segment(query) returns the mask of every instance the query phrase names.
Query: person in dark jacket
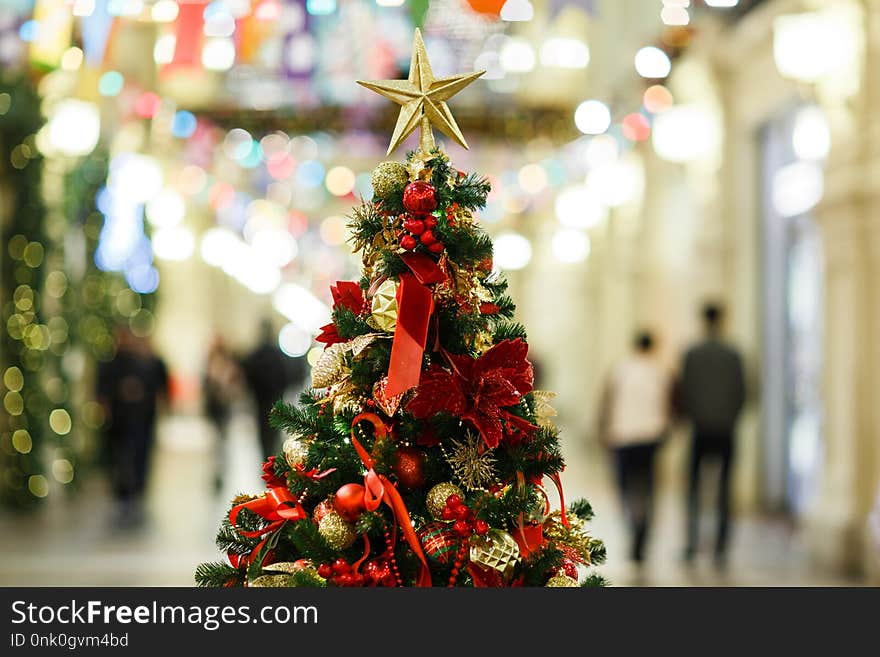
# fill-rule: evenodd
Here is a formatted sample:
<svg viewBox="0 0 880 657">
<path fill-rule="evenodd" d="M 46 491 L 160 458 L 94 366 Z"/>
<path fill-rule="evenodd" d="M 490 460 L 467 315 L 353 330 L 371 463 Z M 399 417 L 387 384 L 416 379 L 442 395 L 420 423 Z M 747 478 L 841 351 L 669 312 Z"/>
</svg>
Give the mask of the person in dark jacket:
<svg viewBox="0 0 880 657">
<path fill-rule="evenodd" d="M 270 424 L 269 417 L 271 409 L 275 402 L 281 399 L 288 386 L 298 382 L 306 373 L 293 370 L 293 364 L 299 364 L 301 359 L 288 359 L 278 346 L 274 330 L 270 321 L 266 320 L 261 324 L 261 339 L 257 347 L 244 359 L 243 369 L 247 383 L 253 394 L 257 407 L 260 441 L 264 458 L 274 455 L 280 446 L 279 434 Z"/>
<path fill-rule="evenodd" d="M 169 380 L 165 363 L 153 350 L 147 339 L 137 339 L 126 326 L 116 331 L 117 350 L 113 359 L 99 366 L 97 381 L 97 395 L 104 408 L 106 416 L 105 435 L 110 454 L 113 491 L 117 501 L 120 526 L 133 526 L 139 523 L 143 514 L 142 501 L 147 481 L 151 450 L 154 443 L 158 404 L 168 398 Z"/>
<path fill-rule="evenodd" d="M 722 340 L 723 308 L 716 304 L 707 304 L 702 311 L 706 337 L 688 350 L 684 358 L 679 391 L 681 412 L 692 424 L 692 439 L 689 474 L 686 560 L 691 561 L 697 552 L 699 533 L 699 486 L 701 466 L 708 460 L 720 461 L 715 557 L 717 565 L 722 566 L 725 562 L 729 536 L 730 508 L 730 476 L 734 453 L 734 432 L 736 423 L 745 401 L 745 377 L 741 356 L 734 348 Z"/>
</svg>

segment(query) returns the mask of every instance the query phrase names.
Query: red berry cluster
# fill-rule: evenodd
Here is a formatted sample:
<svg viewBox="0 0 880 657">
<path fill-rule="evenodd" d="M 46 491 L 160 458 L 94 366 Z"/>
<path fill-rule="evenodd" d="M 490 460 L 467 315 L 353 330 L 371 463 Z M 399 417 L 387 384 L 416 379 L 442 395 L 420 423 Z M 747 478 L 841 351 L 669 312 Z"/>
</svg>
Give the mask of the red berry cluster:
<svg viewBox="0 0 880 657">
<path fill-rule="evenodd" d="M 431 253 L 440 254 L 444 249 L 444 245 L 435 237 L 434 230 L 437 224 L 437 219 L 431 214 L 437 207 L 436 192 L 432 184 L 423 181 L 416 181 L 411 183 L 405 188 L 403 198 L 404 207 L 410 214 L 406 216 L 403 225 L 404 230 L 400 238 L 400 246 L 412 252 L 421 242 Z"/>
<path fill-rule="evenodd" d="M 342 587 L 363 586 L 365 580 L 364 576 L 352 570 L 352 566 L 344 559 L 338 557 L 332 564 L 328 563 L 321 564 L 317 569 L 318 575 L 330 582 Z"/>
<path fill-rule="evenodd" d="M 400 239 L 400 245 L 407 250 L 414 250 L 419 243 L 425 246 L 430 252 L 440 254 L 445 247 L 442 242 L 438 241 L 433 231 L 437 224 L 437 219 L 432 215 L 427 215 L 422 218 L 415 216 L 408 216 L 404 221 L 403 226 L 404 232 Z"/>
<path fill-rule="evenodd" d="M 478 519 L 474 519 L 474 515 L 471 509 L 464 504 L 460 496 L 456 494 L 452 494 L 446 499 L 446 504 L 442 512 L 441 519 L 449 521 L 453 521 L 452 530 L 459 536 L 463 538 L 467 538 L 473 533 L 480 535 L 484 534 L 488 531 L 489 527 L 485 520 Z"/>
</svg>

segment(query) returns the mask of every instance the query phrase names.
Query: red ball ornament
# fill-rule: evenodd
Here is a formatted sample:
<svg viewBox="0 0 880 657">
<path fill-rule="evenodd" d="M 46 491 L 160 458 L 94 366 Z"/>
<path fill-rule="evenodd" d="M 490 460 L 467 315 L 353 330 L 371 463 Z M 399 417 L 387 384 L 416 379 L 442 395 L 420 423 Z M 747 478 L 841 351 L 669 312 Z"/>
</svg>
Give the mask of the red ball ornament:
<svg viewBox="0 0 880 657">
<path fill-rule="evenodd" d="M 427 214 L 433 211 L 437 206 L 437 202 L 435 188 L 431 184 L 424 181 L 416 181 L 411 183 L 405 188 L 403 196 L 403 203 L 405 208 L 410 212 L 414 214 Z"/>
<path fill-rule="evenodd" d="M 421 243 L 427 246 L 433 244 L 437 241 L 436 238 L 431 230 L 427 230 L 421 234 L 420 239 Z"/>
<path fill-rule="evenodd" d="M 452 494 L 447 497 L 446 505 L 452 509 L 456 509 L 462 506 L 463 502 L 461 498 L 458 494 Z"/>
<path fill-rule="evenodd" d="M 348 521 L 355 521 L 365 509 L 364 498 L 364 494 L 365 490 L 363 485 L 355 483 L 350 483 L 344 485 L 338 489 L 333 499 L 333 505 L 336 511 Z"/>
<path fill-rule="evenodd" d="M 424 220 L 424 224 L 426 228 L 431 229 L 435 228 L 437 224 L 437 218 L 432 215 L 427 215 Z"/>
<path fill-rule="evenodd" d="M 414 250 L 418 243 L 415 238 L 408 234 L 401 237 L 400 243 L 403 248 L 407 250 Z"/>
<path fill-rule="evenodd" d="M 342 575 L 350 572 L 351 568 L 347 561 L 339 557 L 332 565 L 333 572 L 337 575 Z"/>
<path fill-rule="evenodd" d="M 479 519 L 474 522 L 474 530 L 477 535 L 482 535 L 486 534 L 489 528 L 488 524 L 485 520 Z"/>
<path fill-rule="evenodd" d="M 445 246 L 442 242 L 434 242 L 428 246 L 428 250 L 433 253 L 440 253 L 444 250 Z"/>
<path fill-rule="evenodd" d="M 423 451 L 412 447 L 402 447 L 398 449 L 392 471 L 396 474 L 401 485 L 409 489 L 414 489 L 423 487 L 425 483 L 424 467 L 425 459 L 425 455 Z"/>
<path fill-rule="evenodd" d="M 426 228 L 426 222 L 418 219 L 409 219 L 404 222 L 403 226 L 405 230 L 414 235 L 418 236 L 425 232 Z"/>
<path fill-rule="evenodd" d="M 317 570 L 319 576 L 325 579 L 329 579 L 333 574 L 333 569 L 330 564 L 324 563 L 319 566 Z"/>
<path fill-rule="evenodd" d="M 464 506 L 459 506 L 454 512 L 456 518 L 460 520 L 470 520 L 472 516 L 472 512 L 468 507 Z"/>
<path fill-rule="evenodd" d="M 458 550 L 461 545 L 462 541 L 447 524 L 440 522 L 432 522 L 421 528 L 417 534 L 425 555 L 429 560 L 443 565 L 450 564 L 454 561 Z"/>
<path fill-rule="evenodd" d="M 443 510 L 441 514 L 441 520 L 451 521 L 456 519 L 456 513 L 453 509 L 448 506 L 446 506 Z"/>
</svg>

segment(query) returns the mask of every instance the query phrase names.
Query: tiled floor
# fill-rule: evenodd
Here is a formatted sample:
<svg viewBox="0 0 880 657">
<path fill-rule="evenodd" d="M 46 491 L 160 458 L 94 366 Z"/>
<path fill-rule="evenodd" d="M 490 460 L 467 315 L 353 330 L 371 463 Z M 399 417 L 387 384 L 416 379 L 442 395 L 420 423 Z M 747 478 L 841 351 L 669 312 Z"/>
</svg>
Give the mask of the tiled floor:
<svg viewBox="0 0 880 657">
<path fill-rule="evenodd" d="M 224 489 L 219 495 L 213 495 L 212 434 L 204 421 L 197 418 L 172 418 L 162 423 L 147 503 L 147 523 L 135 530 L 114 529 L 113 510 L 103 480 L 88 481 L 78 495 L 50 503 L 38 514 L 21 517 L 0 516 L 0 585 L 143 586 L 191 585 L 193 569 L 201 561 L 222 558 L 213 547 L 213 534 L 230 498 L 239 491 L 256 491 L 262 488 L 253 422 L 245 416 L 236 418 L 228 448 L 228 473 Z M 626 540 L 620 518 L 620 511 L 602 455 L 574 443 L 565 445 L 569 467 L 562 477 L 568 498 L 589 497 L 596 511 L 594 533 L 607 541 L 609 560 L 600 570 L 614 585 L 675 586 L 824 585 L 859 584 L 810 567 L 797 532 L 783 519 L 738 518 L 729 566 L 724 574 L 715 571 L 707 560 L 687 569 L 680 561 L 683 522 L 680 490 L 667 481 L 659 495 L 654 532 L 648 561 L 640 573 L 620 557 L 626 553 Z"/>
</svg>

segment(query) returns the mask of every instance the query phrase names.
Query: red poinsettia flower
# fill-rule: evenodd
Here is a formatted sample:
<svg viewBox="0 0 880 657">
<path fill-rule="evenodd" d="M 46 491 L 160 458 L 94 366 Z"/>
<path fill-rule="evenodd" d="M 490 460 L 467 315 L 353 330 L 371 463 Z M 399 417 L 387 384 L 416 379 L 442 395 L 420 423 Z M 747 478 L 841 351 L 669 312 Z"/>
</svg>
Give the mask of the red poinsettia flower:
<svg viewBox="0 0 880 657">
<path fill-rule="evenodd" d="M 333 310 L 341 306 L 351 310 L 355 315 L 359 315 L 363 310 L 365 301 L 362 290 L 357 283 L 349 281 L 338 281 L 335 286 L 330 287 L 333 300 Z M 338 334 L 335 324 L 331 322 L 321 327 L 321 334 L 314 339 L 325 344 L 325 348 L 333 344 L 348 341 Z"/>
<path fill-rule="evenodd" d="M 268 457 L 267 461 L 263 464 L 262 468 L 263 474 L 261 478 L 265 481 L 268 487 L 272 487 L 281 486 L 286 487 L 287 483 L 286 480 L 275 473 L 275 463 L 276 457 L 273 455 Z"/>
<path fill-rule="evenodd" d="M 528 345 L 520 339 L 501 341 L 475 360 L 469 356 L 449 355 L 452 372 L 435 364 L 422 374 L 416 395 L 406 408 L 417 418 L 424 419 L 445 411 L 469 421 L 480 432 L 488 447 L 495 448 L 506 434 L 511 435 L 516 431 L 531 432 L 536 426 L 504 409 L 519 403 L 523 395 L 531 391 L 533 386 L 533 368 L 527 359 Z"/>
</svg>

